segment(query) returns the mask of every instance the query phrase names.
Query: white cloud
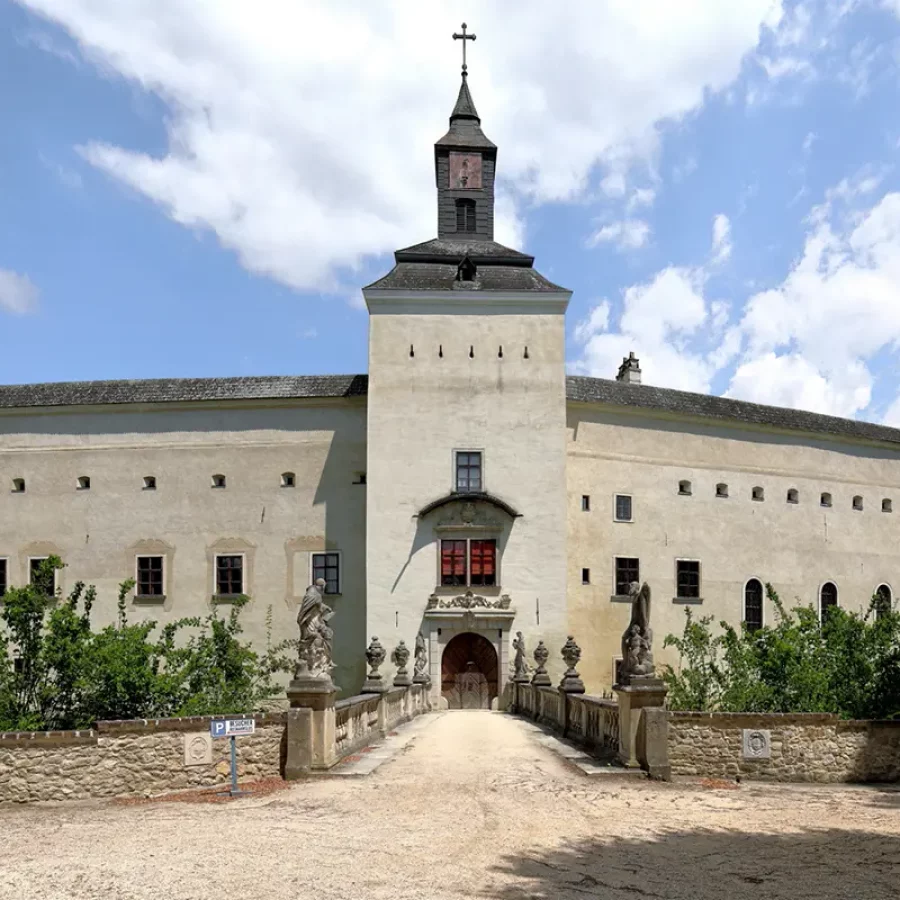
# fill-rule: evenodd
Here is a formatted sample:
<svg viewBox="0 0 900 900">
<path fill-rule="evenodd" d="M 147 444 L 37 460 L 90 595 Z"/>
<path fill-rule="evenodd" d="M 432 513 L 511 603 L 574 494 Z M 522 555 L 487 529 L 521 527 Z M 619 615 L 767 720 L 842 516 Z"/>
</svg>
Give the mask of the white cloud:
<svg viewBox="0 0 900 900">
<path fill-rule="evenodd" d="M 804 155 L 808 155 L 811 151 L 814 144 L 818 137 L 817 133 L 810 130 L 805 137 L 802 146 L 802 148 Z"/>
<path fill-rule="evenodd" d="M 587 247 L 594 247 L 602 243 L 614 243 L 619 250 L 632 250 L 641 248 L 648 242 L 651 231 L 649 224 L 645 220 L 629 219 L 605 225 L 593 233 L 586 241 Z"/>
<path fill-rule="evenodd" d="M 0 308 L 15 314 L 26 314 L 34 311 L 37 306 L 39 295 L 38 289 L 28 277 L 6 269 L 0 269 Z"/>
<path fill-rule="evenodd" d="M 655 201 L 656 195 L 656 190 L 652 188 L 639 188 L 634 190 L 626 206 L 627 212 L 631 213 L 635 210 L 644 207 L 651 207 Z"/>
<path fill-rule="evenodd" d="M 730 219 L 724 214 L 717 214 L 713 221 L 712 238 L 711 261 L 716 266 L 724 263 L 730 258 L 732 252 L 731 231 Z"/>
<path fill-rule="evenodd" d="M 427 238 L 435 232 L 430 146 L 440 135 L 455 96 L 459 46 L 448 38 L 467 11 L 476 10 L 478 42 L 469 53 L 470 83 L 486 132 L 500 147 L 501 175 L 509 195 L 498 215 L 498 236 L 522 233 L 516 204 L 581 199 L 595 170 L 609 189 L 620 190 L 632 164 L 644 164 L 658 152 L 658 126 L 700 108 L 710 93 L 727 89 L 737 77 L 743 57 L 756 48 L 762 27 L 775 27 L 781 15 L 781 0 L 744 0 L 737 4 L 700 0 L 684 6 L 664 0 L 607 4 L 584 0 L 563 4 L 548 19 L 544 2 L 523 0 L 512 17 L 505 5 L 465 3 L 452 8 L 403 0 L 352 0 L 337 6 L 324 0 L 272 0 L 249 9 L 243 0 L 17 0 L 68 30 L 84 57 L 160 96 L 169 107 L 167 152 L 157 157 L 97 140 L 82 149 L 85 159 L 158 204 L 171 218 L 191 228 L 210 229 L 248 268 L 300 289 L 337 289 L 362 258 Z"/>
<path fill-rule="evenodd" d="M 640 359 L 644 382 L 687 390 L 707 392 L 714 369 L 701 352 L 690 349 L 690 342 L 708 321 L 709 309 L 703 294 L 704 273 L 699 270 L 670 267 L 660 272 L 649 282 L 632 286 L 623 291 L 623 310 L 616 332 L 608 332 L 609 304 L 604 300 L 576 329 L 576 338 L 584 344 L 582 355 L 573 367 L 587 374 L 609 378 L 614 377 L 622 358 L 633 350 Z"/>
<path fill-rule="evenodd" d="M 584 343 L 594 335 L 608 330 L 611 307 L 609 301 L 601 300 L 597 305 L 593 307 L 588 317 L 577 324 L 574 333 L 575 340 L 579 343 Z"/>
<path fill-rule="evenodd" d="M 874 377 L 868 363 L 880 350 L 900 347 L 900 193 L 886 193 L 871 209 L 854 212 L 844 227 L 833 201 L 857 200 L 872 190 L 872 176 L 855 181 L 844 181 L 827 193 L 829 198 L 811 217 L 803 254 L 781 285 L 750 297 L 740 326 L 748 348 L 728 391 L 734 396 L 852 417 L 868 407 L 871 400 Z"/>
</svg>

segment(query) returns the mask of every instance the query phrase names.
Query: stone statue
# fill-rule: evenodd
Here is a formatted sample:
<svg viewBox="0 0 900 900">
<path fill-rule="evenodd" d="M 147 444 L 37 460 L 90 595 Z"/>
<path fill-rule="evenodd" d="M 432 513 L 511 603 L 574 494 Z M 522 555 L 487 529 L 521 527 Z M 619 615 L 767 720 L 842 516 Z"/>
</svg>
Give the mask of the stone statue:
<svg viewBox="0 0 900 900">
<path fill-rule="evenodd" d="M 528 665 L 526 659 L 526 652 L 525 643 L 522 632 L 518 631 L 512 645 L 515 651 L 514 666 L 514 681 L 528 682 Z"/>
<path fill-rule="evenodd" d="M 634 582 L 630 585 L 629 594 L 632 604 L 631 618 L 628 627 L 622 637 L 622 684 L 629 684 L 634 676 L 645 678 L 653 676 L 655 668 L 652 652 L 652 631 L 649 626 L 651 599 L 650 587 L 646 582 L 642 585 Z"/>
<path fill-rule="evenodd" d="M 414 654 L 414 675 L 413 679 L 414 683 L 428 683 L 429 679 L 428 668 L 427 649 L 425 639 L 420 631 L 416 638 Z"/>
<path fill-rule="evenodd" d="M 320 578 L 306 590 L 297 618 L 300 634 L 298 645 L 298 661 L 294 675 L 295 679 L 314 677 L 328 679 L 334 666 L 332 661 L 333 645 L 333 631 L 328 623 L 335 613 L 324 601 L 325 581 Z"/>
</svg>

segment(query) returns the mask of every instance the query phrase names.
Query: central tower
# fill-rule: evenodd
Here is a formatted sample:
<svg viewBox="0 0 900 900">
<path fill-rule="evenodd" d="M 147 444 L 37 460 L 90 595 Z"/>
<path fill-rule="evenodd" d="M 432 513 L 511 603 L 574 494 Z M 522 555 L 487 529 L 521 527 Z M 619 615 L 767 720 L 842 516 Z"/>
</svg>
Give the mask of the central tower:
<svg viewBox="0 0 900 900">
<path fill-rule="evenodd" d="M 482 132 L 465 70 L 447 133 L 434 146 L 438 215 L 438 237 L 396 252 L 393 270 L 363 290 L 369 314 L 369 373 L 367 429 L 366 629 L 389 649 L 402 639 L 412 648 L 420 632 L 426 641 L 433 694 L 452 704 L 503 702 L 508 677 L 510 635 L 521 630 L 532 648 L 540 636 L 550 647 L 564 644 L 566 632 L 566 478 L 564 317 L 571 292 L 550 282 L 533 268 L 533 257 L 494 241 L 494 185 L 497 148 Z"/>
</svg>

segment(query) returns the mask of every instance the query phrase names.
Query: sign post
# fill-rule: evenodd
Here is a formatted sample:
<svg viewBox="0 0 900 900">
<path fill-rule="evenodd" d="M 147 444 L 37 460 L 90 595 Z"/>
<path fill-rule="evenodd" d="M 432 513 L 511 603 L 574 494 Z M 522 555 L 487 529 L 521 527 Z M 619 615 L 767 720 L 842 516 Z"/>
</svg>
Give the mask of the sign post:
<svg viewBox="0 0 900 900">
<path fill-rule="evenodd" d="M 236 737 L 255 734 L 255 718 L 232 718 L 228 719 L 215 719 L 210 722 L 210 733 L 212 738 L 230 737 L 231 777 L 230 795 L 234 797 L 250 791 L 242 791 L 238 790 L 237 773 Z"/>
</svg>

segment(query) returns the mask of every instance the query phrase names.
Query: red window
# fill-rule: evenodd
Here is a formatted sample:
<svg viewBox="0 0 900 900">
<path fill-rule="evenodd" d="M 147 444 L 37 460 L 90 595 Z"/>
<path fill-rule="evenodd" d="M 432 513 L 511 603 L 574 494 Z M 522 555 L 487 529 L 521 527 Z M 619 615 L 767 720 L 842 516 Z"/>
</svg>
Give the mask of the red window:
<svg viewBox="0 0 900 900">
<path fill-rule="evenodd" d="M 441 540 L 441 585 L 466 585 L 466 540 Z"/>
<path fill-rule="evenodd" d="M 495 576 L 496 540 L 471 540 L 470 545 L 470 584 L 480 586 L 491 586 L 495 584 Z"/>
</svg>

